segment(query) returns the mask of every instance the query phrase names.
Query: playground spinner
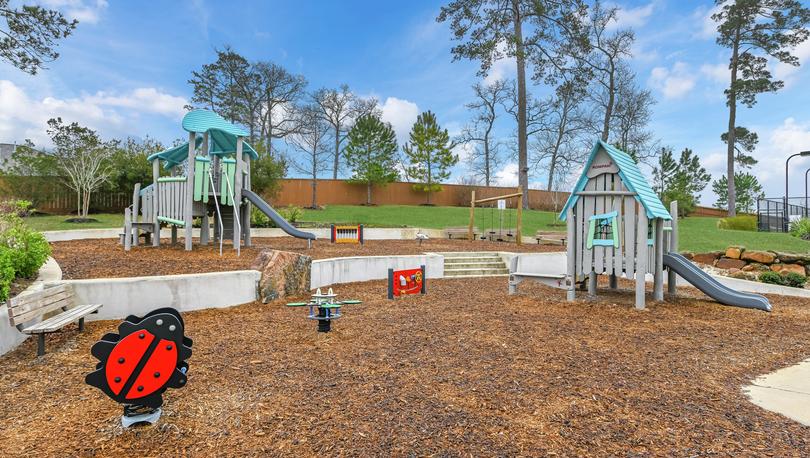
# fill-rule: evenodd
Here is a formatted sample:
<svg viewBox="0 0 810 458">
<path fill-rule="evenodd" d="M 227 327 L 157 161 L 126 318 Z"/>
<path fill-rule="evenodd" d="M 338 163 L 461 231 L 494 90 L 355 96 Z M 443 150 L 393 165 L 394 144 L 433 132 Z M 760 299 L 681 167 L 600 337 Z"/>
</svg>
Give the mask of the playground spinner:
<svg viewBox="0 0 810 458">
<path fill-rule="evenodd" d="M 86 376 L 85 383 L 98 388 L 115 401 L 125 406 L 122 424 L 126 427 L 138 423 L 155 423 L 160 416 L 163 402 L 162 394 L 169 388 L 182 388 L 187 384 L 188 364 L 184 361 L 191 356 L 192 340 L 184 335 L 184 322 L 178 311 L 171 308 L 159 308 L 142 317 L 130 316 L 118 326 L 118 334 L 112 333 L 106 334 L 91 349 L 91 354 L 99 360 L 95 371 Z"/>
<path fill-rule="evenodd" d="M 334 293 L 332 288 L 329 288 L 328 292 L 323 294 L 319 287 L 312 296 L 309 302 L 300 302 L 288 303 L 287 306 L 294 307 L 309 307 L 308 319 L 317 320 L 317 332 L 331 332 L 331 322 L 342 317 L 342 305 L 361 304 L 360 300 L 347 300 L 339 301 L 335 300 L 338 295 Z"/>
</svg>

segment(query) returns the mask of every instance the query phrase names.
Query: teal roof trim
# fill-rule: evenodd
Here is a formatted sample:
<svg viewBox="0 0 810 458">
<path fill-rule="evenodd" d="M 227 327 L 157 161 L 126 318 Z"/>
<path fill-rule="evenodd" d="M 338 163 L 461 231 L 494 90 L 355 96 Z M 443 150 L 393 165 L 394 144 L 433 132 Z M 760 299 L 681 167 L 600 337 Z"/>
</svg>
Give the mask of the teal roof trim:
<svg viewBox="0 0 810 458">
<path fill-rule="evenodd" d="M 165 161 L 165 167 L 170 168 L 179 164 L 187 160 L 189 143 L 187 142 L 182 144 L 148 156 L 147 160 L 151 162 L 156 159 L 159 159 Z M 196 147 L 199 147 L 203 140 L 199 136 L 196 140 Z"/>
<path fill-rule="evenodd" d="M 237 137 L 220 130 L 215 129 L 209 131 L 209 135 L 210 149 L 209 153 L 213 155 L 222 155 L 235 154 L 237 145 Z M 249 154 L 253 160 L 258 159 L 258 153 L 248 143 L 243 141 L 242 146 L 243 154 Z"/>
<path fill-rule="evenodd" d="M 231 135 L 245 137 L 249 134 L 246 130 L 226 120 L 218 114 L 210 110 L 197 109 L 189 112 L 185 115 L 182 121 L 182 126 L 187 132 L 204 133 L 213 130 L 218 130 Z"/>
<path fill-rule="evenodd" d="M 580 177 L 559 216 L 560 220 L 565 220 L 568 209 L 574 205 L 579 197 L 577 193 L 583 190 L 588 180 L 587 173 L 598 151 L 603 148 L 618 167 L 618 173 L 625 187 L 636 194 L 635 198 L 644 206 L 648 218 L 660 218 L 666 220 L 672 220 L 671 216 L 657 195 L 652 189 L 635 162 L 628 154 L 601 140 L 596 141 Z"/>
</svg>

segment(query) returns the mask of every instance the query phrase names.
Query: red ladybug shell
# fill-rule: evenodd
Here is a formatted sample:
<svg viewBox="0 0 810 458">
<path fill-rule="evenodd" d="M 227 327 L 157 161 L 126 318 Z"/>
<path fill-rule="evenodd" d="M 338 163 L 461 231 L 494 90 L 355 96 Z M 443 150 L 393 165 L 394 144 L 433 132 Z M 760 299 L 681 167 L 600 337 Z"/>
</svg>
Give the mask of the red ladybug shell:
<svg viewBox="0 0 810 458">
<path fill-rule="evenodd" d="M 126 383 L 137 370 L 134 382 L 126 394 L 126 400 L 142 398 L 148 396 L 163 387 L 169 380 L 178 362 L 178 352 L 175 342 L 161 338 L 147 360 L 143 361 L 146 353 L 156 338 L 153 334 L 146 330 L 139 330 L 127 336 L 116 344 L 109 356 L 105 370 L 105 374 L 108 385 L 115 395 L 119 395 L 124 388 Z"/>
</svg>

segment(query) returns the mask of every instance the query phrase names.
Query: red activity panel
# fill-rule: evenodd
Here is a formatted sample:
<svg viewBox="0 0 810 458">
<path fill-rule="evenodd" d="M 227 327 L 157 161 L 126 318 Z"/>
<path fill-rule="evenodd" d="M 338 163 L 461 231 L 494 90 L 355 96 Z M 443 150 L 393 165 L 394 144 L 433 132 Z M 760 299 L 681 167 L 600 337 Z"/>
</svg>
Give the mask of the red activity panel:
<svg viewBox="0 0 810 458">
<path fill-rule="evenodd" d="M 418 268 L 414 269 L 397 270 L 389 269 L 388 276 L 388 298 L 392 299 L 396 296 L 415 294 L 426 294 L 426 285 L 425 266 L 423 265 Z"/>
</svg>

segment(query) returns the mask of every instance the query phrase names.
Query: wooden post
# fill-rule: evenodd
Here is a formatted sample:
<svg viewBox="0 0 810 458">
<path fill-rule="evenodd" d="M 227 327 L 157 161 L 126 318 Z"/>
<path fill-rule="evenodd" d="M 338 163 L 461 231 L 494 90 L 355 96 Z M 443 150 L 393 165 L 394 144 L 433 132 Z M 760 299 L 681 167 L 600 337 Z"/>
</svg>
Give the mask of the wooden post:
<svg viewBox="0 0 810 458">
<path fill-rule="evenodd" d="M 244 242 L 246 247 L 250 247 L 252 244 L 251 229 L 251 219 L 252 205 L 249 201 L 246 202 L 243 214 L 243 220 Z M 250 190 L 251 190 L 251 161 L 249 155 L 245 155 L 245 182 L 244 188 Z"/>
<path fill-rule="evenodd" d="M 232 183 L 233 189 L 233 210 L 234 214 L 233 223 L 233 248 L 240 251 L 241 241 L 239 214 L 241 199 L 242 175 L 242 157 L 243 141 L 242 137 L 237 137 L 237 144 L 235 158 L 236 162 L 235 167 L 234 182 Z"/>
<path fill-rule="evenodd" d="M 522 195 L 524 191 L 520 185 L 518 191 L 521 195 L 518 199 L 517 211 L 516 220 L 516 245 L 519 246 L 522 244 L 522 208 L 523 210 L 522 201 Z"/>
<path fill-rule="evenodd" d="M 200 245 L 208 245 L 210 238 L 210 220 L 207 211 L 203 213 L 201 220 L 200 239 Z"/>
<path fill-rule="evenodd" d="M 468 240 L 472 242 L 474 239 L 474 222 L 475 202 L 476 194 L 474 189 L 471 193 L 470 216 L 468 230 Z"/>
<path fill-rule="evenodd" d="M 140 194 L 141 184 L 137 183 L 134 188 L 133 195 L 133 209 L 131 217 L 131 222 L 135 223 L 139 222 L 140 206 Z M 137 247 L 139 243 L 139 230 L 137 225 L 134 225 L 133 236 L 132 244 Z"/>
<path fill-rule="evenodd" d="M 124 232 L 123 237 L 124 247 L 125 251 L 130 251 L 131 247 L 132 235 L 131 210 L 128 206 L 126 209 L 125 207 L 124 224 Z"/>
<path fill-rule="evenodd" d="M 196 133 L 189 131 L 189 141 L 187 162 L 187 167 L 184 206 L 185 238 L 185 251 L 192 251 L 192 237 L 193 215 L 192 213 L 193 203 L 195 156 Z"/>
<path fill-rule="evenodd" d="M 638 206 L 638 212 L 636 238 L 636 263 L 635 270 L 636 290 L 635 305 L 636 309 L 641 310 L 645 309 L 645 297 L 647 265 L 648 252 L 647 248 L 648 220 L 646 214 L 646 210 L 640 203 Z"/>
<path fill-rule="evenodd" d="M 567 274 L 568 278 L 567 293 L 567 301 L 575 301 L 576 273 L 576 239 L 577 235 L 575 229 L 575 217 L 572 205 L 567 211 L 566 217 L 567 227 Z"/>
<path fill-rule="evenodd" d="M 661 217 L 654 220 L 655 228 L 655 233 L 654 246 L 655 250 L 654 269 L 654 300 L 659 301 L 663 300 L 663 254 L 664 250 L 663 229 L 664 221 Z"/>
<path fill-rule="evenodd" d="M 672 217 L 671 226 L 672 229 L 670 233 L 670 244 L 668 248 L 669 252 L 674 253 L 678 253 L 678 204 L 676 200 L 670 203 L 670 213 Z M 668 269 L 668 293 L 674 295 L 677 291 L 677 275 L 672 269 Z"/>
<path fill-rule="evenodd" d="M 157 219 L 159 206 L 159 194 L 158 190 L 159 186 L 158 180 L 159 176 L 159 159 L 155 158 L 152 162 L 153 175 L 152 190 L 152 212 L 153 232 L 152 243 L 153 247 L 158 247 L 160 243 L 160 223 Z"/>
</svg>

